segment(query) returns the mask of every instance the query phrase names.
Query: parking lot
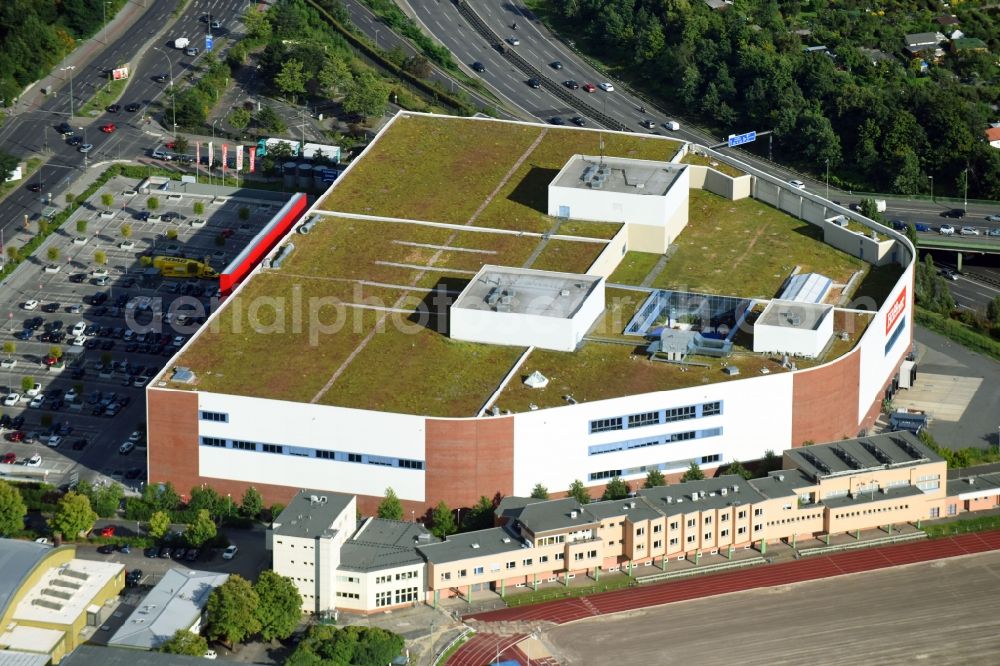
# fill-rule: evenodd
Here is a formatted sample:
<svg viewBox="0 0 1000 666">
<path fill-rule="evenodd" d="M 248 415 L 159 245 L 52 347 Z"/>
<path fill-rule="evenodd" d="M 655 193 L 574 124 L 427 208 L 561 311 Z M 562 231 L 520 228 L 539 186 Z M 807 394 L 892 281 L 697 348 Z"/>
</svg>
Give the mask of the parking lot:
<svg viewBox="0 0 1000 666">
<path fill-rule="evenodd" d="M 0 356 L 0 428 L 4 436 L 0 474 L 18 478 L 42 478 L 56 485 L 104 475 L 137 490 L 145 480 L 144 431 L 144 387 L 207 318 L 218 301 L 217 280 L 194 277 L 164 277 L 164 262 L 156 257 L 183 257 L 203 264 L 202 275 L 223 269 L 283 205 L 283 194 L 237 190 L 171 181 L 167 190 L 158 189 L 158 180 L 147 190 L 136 180 L 116 178 L 109 181 L 0 286 L 0 306 L 8 314 L 0 332 L 6 350 Z M 151 195 L 160 203 L 154 211 L 149 208 Z M 7 242 L 21 245 L 28 237 L 19 238 Z"/>
</svg>

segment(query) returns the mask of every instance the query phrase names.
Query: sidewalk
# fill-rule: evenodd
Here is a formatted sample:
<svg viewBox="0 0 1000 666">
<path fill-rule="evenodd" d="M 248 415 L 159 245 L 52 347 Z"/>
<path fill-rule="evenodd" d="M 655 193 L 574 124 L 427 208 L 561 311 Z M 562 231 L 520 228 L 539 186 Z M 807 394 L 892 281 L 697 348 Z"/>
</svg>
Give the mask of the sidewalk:
<svg viewBox="0 0 1000 666">
<path fill-rule="evenodd" d="M 50 97 L 53 91 L 61 93 L 64 87 L 68 90 L 68 78 L 60 70 L 71 65 L 78 71 L 83 69 L 91 63 L 99 53 L 107 47 L 107 43 L 101 43 L 95 36 L 84 41 L 53 68 L 50 74 L 28 87 L 19 97 L 17 102 L 10 108 L 10 115 L 15 116 L 20 113 L 36 110 Z M 129 2 L 107 23 L 107 27 L 96 34 L 108 42 L 118 39 L 130 29 L 156 3 L 150 2 L 148 7 L 144 7 L 134 2 Z M 43 89 L 47 91 L 49 95 L 41 94 Z M 136 56 L 141 56 L 144 46 Z"/>
</svg>

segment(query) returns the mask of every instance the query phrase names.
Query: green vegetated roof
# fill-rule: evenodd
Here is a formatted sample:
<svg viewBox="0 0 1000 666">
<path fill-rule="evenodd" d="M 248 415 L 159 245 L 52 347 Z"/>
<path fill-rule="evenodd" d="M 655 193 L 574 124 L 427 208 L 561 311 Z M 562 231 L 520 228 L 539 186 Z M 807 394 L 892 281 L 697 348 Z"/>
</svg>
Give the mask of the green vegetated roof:
<svg viewBox="0 0 1000 666">
<path fill-rule="evenodd" d="M 172 387 L 431 416 L 467 417 L 476 415 L 524 353 L 524 349 L 451 340 L 439 314 L 485 263 L 584 274 L 621 225 L 555 219 L 545 215 L 548 183 L 572 154 L 599 152 L 602 136 L 606 155 L 667 160 L 679 144 L 661 138 L 482 120 L 405 115 L 398 116 L 322 200 L 320 219 L 308 235 L 290 238 L 296 247 L 278 269 L 267 269 L 251 278 L 175 363 L 194 371 L 195 382 Z M 794 265 L 844 282 L 866 265 L 823 244 L 811 226 L 754 200 L 734 202 L 692 189 L 689 226 L 677 240 L 676 253 L 661 267 L 659 255 L 627 254 L 610 282 L 638 285 L 653 272 L 652 286 L 745 296 L 773 296 Z M 727 380 L 718 360 L 701 370 L 633 359 L 638 348 L 622 343 L 622 329 L 647 295 L 644 291 L 608 288 L 606 313 L 596 323 L 590 340 L 576 353 L 533 351 L 520 374 L 539 370 L 551 380 L 543 391 L 527 389 L 516 375 L 497 404 L 521 412 L 534 405 L 560 405 L 567 393 L 583 401 Z M 781 366 L 766 358 L 748 353 L 737 359 L 743 377 Z M 358 216 L 401 218 L 413 222 L 385 221 Z"/>
</svg>

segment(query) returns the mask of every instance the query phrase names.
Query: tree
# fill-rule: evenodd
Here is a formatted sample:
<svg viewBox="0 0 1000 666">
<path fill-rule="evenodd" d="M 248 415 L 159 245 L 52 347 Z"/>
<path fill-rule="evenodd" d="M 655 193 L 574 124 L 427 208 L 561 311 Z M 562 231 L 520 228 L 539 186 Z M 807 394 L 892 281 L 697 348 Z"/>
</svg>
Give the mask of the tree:
<svg viewBox="0 0 1000 666">
<path fill-rule="evenodd" d="M 104 207 L 108 208 L 112 206 L 114 202 L 114 196 L 110 193 L 103 193 L 101 196 L 101 201 Z"/>
<path fill-rule="evenodd" d="M 93 527 L 94 523 L 98 517 L 92 508 L 89 499 L 85 496 L 71 490 L 59 501 L 56 511 L 49 521 L 49 525 L 53 532 L 59 532 L 67 539 L 76 539 L 79 534 L 89 532 Z"/>
<path fill-rule="evenodd" d="M 163 511 L 155 511 L 149 519 L 148 532 L 154 539 L 161 539 L 166 534 L 170 527 L 171 523 L 170 515 Z"/>
<path fill-rule="evenodd" d="M 285 662 L 286 666 L 318 666 L 322 664 L 328 664 L 360 666 L 385 666 L 402 653 L 404 645 L 402 637 L 383 629 L 375 627 L 351 626 L 340 628 L 327 625 L 313 625 L 291 655 Z"/>
<path fill-rule="evenodd" d="M 269 41 L 272 33 L 272 27 L 266 13 L 259 11 L 256 5 L 248 6 L 243 15 L 243 21 L 248 39 L 263 42 Z"/>
<path fill-rule="evenodd" d="M 490 499 L 485 496 L 481 496 L 477 503 L 464 515 L 466 516 L 462 526 L 464 530 L 470 531 L 486 529 L 493 527 L 495 523 L 494 514 L 495 507 Z"/>
<path fill-rule="evenodd" d="M 101 265 L 105 265 L 107 262 L 107 253 L 103 250 L 98 250 L 94 252 L 93 259 L 96 264 Z"/>
<path fill-rule="evenodd" d="M 170 240 L 176 240 L 178 236 L 178 233 L 176 229 L 169 229 L 166 234 L 167 238 Z"/>
<path fill-rule="evenodd" d="M 682 475 L 681 480 L 682 483 L 688 481 L 703 480 L 705 477 L 703 472 L 695 461 L 691 461 L 690 465 L 687 471 Z"/>
<path fill-rule="evenodd" d="M 356 76 L 347 88 L 347 93 L 343 101 L 343 108 L 346 113 L 366 116 L 376 116 L 384 113 L 388 97 L 388 87 L 373 73 L 366 71 Z"/>
<path fill-rule="evenodd" d="M 330 57 L 326 59 L 316 76 L 320 93 L 333 97 L 345 90 L 353 80 L 353 76 L 347 64 L 344 60 Z"/>
<path fill-rule="evenodd" d="M 242 498 L 240 510 L 246 516 L 250 518 L 255 519 L 259 516 L 263 508 L 263 499 L 260 493 L 253 486 L 249 486 L 245 492 Z"/>
<path fill-rule="evenodd" d="M 206 510 L 212 519 L 218 519 L 222 512 L 223 504 L 223 500 L 219 493 L 209 486 L 199 486 L 191 489 L 187 506 L 189 510 L 196 513 L 201 510 Z"/>
<path fill-rule="evenodd" d="M 905 232 L 907 237 L 915 248 L 919 247 L 919 239 L 915 225 L 911 222 L 906 225 Z"/>
<path fill-rule="evenodd" d="M 205 638 L 186 629 L 178 629 L 172 637 L 160 645 L 157 651 L 163 653 L 202 657 L 208 650 L 208 643 Z"/>
<path fill-rule="evenodd" d="M 13 341 L 5 341 L 3 344 L 3 352 L 8 358 L 12 358 L 16 352 L 17 346 Z"/>
<path fill-rule="evenodd" d="M 198 548 L 208 541 L 216 536 L 217 532 L 216 524 L 206 509 L 202 509 L 197 512 L 195 519 L 189 523 L 185 532 L 185 538 L 191 546 Z"/>
<path fill-rule="evenodd" d="M 250 209 L 246 206 L 241 206 L 238 211 L 238 215 L 240 220 L 245 221 L 249 220 L 250 216 Z"/>
<path fill-rule="evenodd" d="M 50 347 L 48 354 L 52 357 L 58 360 L 63 357 L 63 350 L 57 345 L 53 345 L 55 346 Z"/>
<path fill-rule="evenodd" d="M 377 509 L 377 515 L 379 518 L 398 521 L 403 519 L 403 508 L 399 499 L 393 489 L 390 487 L 386 489 L 385 497 L 380 503 Z"/>
<path fill-rule="evenodd" d="M 9 260 L 13 262 L 18 260 L 20 257 L 20 248 L 17 247 L 11 244 L 8 244 L 6 251 Z"/>
<path fill-rule="evenodd" d="M 154 196 L 147 197 L 146 205 L 149 210 L 155 212 L 159 207 L 159 203 L 160 203 L 158 198 Z"/>
<path fill-rule="evenodd" d="M 284 132 L 287 128 L 285 123 L 281 118 L 270 106 L 264 105 L 257 114 L 256 121 L 262 128 L 268 131 L 278 133 Z"/>
<path fill-rule="evenodd" d="M 1000 296 L 995 296 L 992 300 L 988 302 L 986 310 L 986 315 L 989 322 L 994 326 L 1000 325 Z"/>
<path fill-rule="evenodd" d="M 447 505 L 444 501 L 440 501 L 433 510 L 431 516 L 431 532 L 439 538 L 443 538 L 458 531 L 453 511 Z"/>
<path fill-rule="evenodd" d="M 725 473 L 731 475 L 737 475 L 746 480 L 753 478 L 753 474 L 749 470 L 744 467 L 740 461 L 735 460 L 726 467 Z"/>
<path fill-rule="evenodd" d="M 132 236 L 133 232 L 133 228 L 131 224 L 123 224 L 120 229 L 120 232 L 123 238 L 128 239 Z"/>
<path fill-rule="evenodd" d="M 193 211 L 195 215 L 200 215 L 204 214 L 205 210 L 205 206 L 204 202 L 198 201 L 193 204 Z"/>
<path fill-rule="evenodd" d="M 77 220 L 76 225 L 76 229 L 78 233 L 83 234 L 87 232 L 88 225 L 86 220 L 81 218 Z"/>
<path fill-rule="evenodd" d="M 530 497 L 536 499 L 545 500 L 549 499 L 549 495 L 548 491 L 546 487 L 540 483 L 537 483 L 533 488 L 530 494 Z"/>
<path fill-rule="evenodd" d="M 24 527 L 23 519 L 28 511 L 21 494 L 15 486 L 0 479 L 0 536 L 9 537 L 21 531 Z"/>
<path fill-rule="evenodd" d="M 21 383 L 22 391 L 26 392 L 30 390 L 34 387 L 35 382 L 35 378 L 31 376 L 26 376 L 22 378 Z"/>
<path fill-rule="evenodd" d="M 207 602 L 207 635 L 210 640 L 220 640 L 232 647 L 258 632 L 261 626 L 256 613 L 259 601 L 258 596 L 249 581 L 234 573 L 220 586 L 214 589 Z"/>
<path fill-rule="evenodd" d="M 630 491 L 627 483 L 619 476 L 615 476 L 608 483 L 602 496 L 602 501 L 623 499 L 628 497 Z"/>
<path fill-rule="evenodd" d="M 17 157 L 6 152 L 0 151 L 0 172 L 3 176 L 0 181 L 5 181 L 16 168 L 17 168 L 19 161 Z"/>
<path fill-rule="evenodd" d="M 569 488 L 568 493 L 569 496 L 575 499 L 582 505 L 588 504 L 591 500 L 590 496 L 582 481 L 578 479 L 572 482 Z"/>
<path fill-rule="evenodd" d="M 643 485 L 644 488 L 651 488 L 665 486 L 667 485 L 666 481 L 662 473 L 659 469 L 653 469 L 648 472 Z"/>
<path fill-rule="evenodd" d="M 227 119 L 230 125 L 239 130 L 245 130 L 249 125 L 252 119 L 251 113 L 247 110 L 243 108 L 235 108 L 229 115 Z"/>
<path fill-rule="evenodd" d="M 113 483 L 99 486 L 95 486 L 87 482 L 79 482 L 76 491 L 88 498 L 92 507 L 100 518 L 109 518 L 116 515 L 122 499 L 124 499 L 124 489 L 119 483 Z"/>
<path fill-rule="evenodd" d="M 280 71 L 274 79 L 275 85 L 286 95 L 291 96 L 293 104 L 297 94 L 305 93 L 305 76 L 303 72 L 303 63 L 295 59 L 289 59 L 284 62 Z"/>
<path fill-rule="evenodd" d="M 43 217 L 39 217 L 36 222 L 38 229 L 38 235 L 45 235 L 49 227 L 47 219 Z"/>
<path fill-rule="evenodd" d="M 151 483 L 146 485 L 143 489 L 142 498 L 152 511 L 163 511 L 169 513 L 177 509 L 180 504 L 180 499 L 171 482 L 163 483 Z"/>
<path fill-rule="evenodd" d="M 58 247 L 52 246 L 48 248 L 46 255 L 49 261 L 54 262 L 58 261 L 60 255 L 60 251 Z"/>
<path fill-rule="evenodd" d="M 178 135 L 174 140 L 174 152 L 182 155 L 187 153 L 189 146 L 189 141 L 187 137 L 183 135 Z"/>
<path fill-rule="evenodd" d="M 68 192 L 63 196 L 67 205 L 69 205 L 73 203 L 76 199 L 76 195 L 74 193 Z"/>
<path fill-rule="evenodd" d="M 302 617 L 302 598 L 293 580 L 266 569 L 261 574 L 253 588 L 258 597 L 257 614 L 261 637 L 266 641 L 285 639 L 293 633 Z"/>
<path fill-rule="evenodd" d="M 425 56 L 417 54 L 406 58 L 403 64 L 403 69 L 413 75 L 419 78 L 429 78 L 433 72 L 430 62 Z"/>
</svg>

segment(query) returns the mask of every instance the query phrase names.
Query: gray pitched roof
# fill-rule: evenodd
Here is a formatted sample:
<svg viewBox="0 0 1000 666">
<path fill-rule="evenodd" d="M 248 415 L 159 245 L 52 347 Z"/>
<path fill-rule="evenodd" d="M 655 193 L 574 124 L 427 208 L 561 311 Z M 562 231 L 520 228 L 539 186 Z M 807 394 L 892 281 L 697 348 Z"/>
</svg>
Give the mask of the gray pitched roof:
<svg viewBox="0 0 1000 666">
<path fill-rule="evenodd" d="M 305 489 L 299 492 L 277 518 L 273 521 L 272 526 L 275 535 L 308 538 L 331 535 L 336 531 L 330 529 L 335 520 L 349 505 L 354 498 L 352 495 Z"/>
<path fill-rule="evenodd" d="M 917 436 L 904 430 L 861 438 L 810 446 L 786 451 L 788 457 L 796 467 L 812 478 L 821 478 L 853 473 L 863 470 L 872 470 L 931 462 L 939 462 L 943 459 L 921 442 Z"/>
<path fill-rule="evenodd" d="M 417 547 L 427 560 L 435 564 L 441 564 L 476 557 L 520 551 L 524 545 L 521 539 L 503 527 L 451 535 L 441 542 Z"/>
<path fill-rule="evenodd" d="M 374 518 L 369 518 L 362 522 L 357 532 L 341 546 L 339 569 L 358 571 L 370 571 L 413 564 L 420 564 L 425 561 L 414 548 L 419 545 L 436 543 L 438 539 L 432 535 L 419 523 L 397 521 Z"/>
<path fill-rule="evenodd" d="M 53 550 L 52 546 L 26 541 L 4 538 L 0 538 L 0 573 L 0 600 L 0 618 L 4 615 L 11 600 L 28 576 L 42 561 Z"/>
<path fill-rule="evenodd" d="M 696 511 L 712 510 L 733 506 L 743 505 L 761 501 L 765 497 L 739 475 L 725 475 L 720 477 L 695 481 L 690 481 L 676 485 L 638 490 L 639 494 L 653 507 L 668 516 L 679 515 Z"/>
<path fill-rule="evenodd" d="M 769 499 L 798 495 L 800 488 L 815 486 L 816 482 L 799 469 L 771 471 L 767 477 L 749 480 L 750 485 L 765 497 Z"/>
<path fill-rule="evenodd" d="M 128 618 L 108 641 L 109 645 L 152 650 L 168 639 L 179 629 L 187 629 L 194 625 L 200 616 L 212 591 L 228 579 L 229 574 L 203 571 L 195 571 L 175 568 L 167 571 L 161 580 L 145 597 Z"/>
<path fill-rule="evenodd" d="M 971 475 L 947 481 L 947 496 L 952 497 L 972 493 L 988 492 L 1000 494 L 1000 473 L 989 473 L 985 474 Z"/>
<path fill-rule="evenodd" d="M 522 525 L 536 535 L 550 531 L 574 527 L 583 527 L 593 525 L 599 522 L 598 518 L 587 510 L 587 505 L 581 505 L 575 498 L 564 498 L 531 504 L 522 509 L 518 518 Z"/>
</svg>

